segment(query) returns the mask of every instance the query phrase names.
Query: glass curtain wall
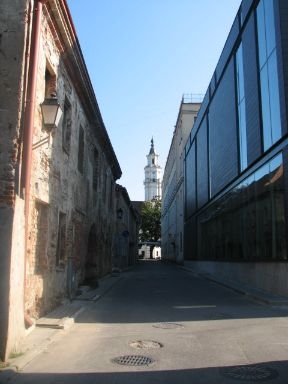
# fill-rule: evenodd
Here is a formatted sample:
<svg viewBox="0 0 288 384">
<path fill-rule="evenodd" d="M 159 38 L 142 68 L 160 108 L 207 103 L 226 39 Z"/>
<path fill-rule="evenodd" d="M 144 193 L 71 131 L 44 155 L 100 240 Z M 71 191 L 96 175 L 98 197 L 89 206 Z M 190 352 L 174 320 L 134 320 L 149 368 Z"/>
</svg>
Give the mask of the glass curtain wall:
<svg viewBox="0 0 288 384">
<path fill-rule="evenodd" d="M 279 154 L 252 174 L 209 207 L 205 212 L 198 217 L 198 257 L 202 259 L 236 261 L 252 260 L 256 261 L 287 260 L 286 240 L 285 231 L 286 226 L 284 212 L 284 187 L 282 154 Z"/>
<path fill-rule="evenodd" d="M 268 149 L 281 138 L 281 128 L 280 107 L 279 92 L 278 75 L 277 62 L 276 43 L 273 0 L 261 0 L 257 8 L 257 27 L 258 31 L 259 63 L 261 90 L 262 119 L 263 129 L 263 138 L 264 152 Z"/>
</svg>

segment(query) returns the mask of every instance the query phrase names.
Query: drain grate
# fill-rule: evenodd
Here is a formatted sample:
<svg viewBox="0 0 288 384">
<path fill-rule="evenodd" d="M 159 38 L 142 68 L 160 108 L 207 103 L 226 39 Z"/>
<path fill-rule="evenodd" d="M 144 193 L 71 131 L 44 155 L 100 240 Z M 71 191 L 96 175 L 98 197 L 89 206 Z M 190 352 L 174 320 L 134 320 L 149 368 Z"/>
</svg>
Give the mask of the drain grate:
<svg viewBox="0 0 288 384">
<path fill-rule="evenodd" d="M 223 376 L 228 377 L 232 379 L 244 381 L 261 381 L 273 379 L 277 377 L 278 375 L 277 371 L 267 366 L 257 365 L 249 365 L 247 366 L 239 366 L 220 368 L 220 372 Z"/>
<path fill-rule="evenodd" d="M 151 364 L 155 361 L 150 357 L 138 355 L 123 355 L 125 356 L 120 356 L 112 359 L 111 361 L 114 363 L 121 365 L 130 366 L 146 366 Z"/>
<path fill-rule="evenodd" d="M 165 322 L 161 323 L 155 324 L 153 326 L 154 328 L 169 329 L 174 329 L 183 327 L 183 325 L 178 323 L 174 323 Z"/>
<path fill-rule="evenodd" d="M 162 348 L 163 346 L 164 345 L 156 341 L 150 340 L 136 340 L 138 341 L 134 341 L 129 344 L 132 347 L 138 349 L 153 349 Z"/>
</svg>

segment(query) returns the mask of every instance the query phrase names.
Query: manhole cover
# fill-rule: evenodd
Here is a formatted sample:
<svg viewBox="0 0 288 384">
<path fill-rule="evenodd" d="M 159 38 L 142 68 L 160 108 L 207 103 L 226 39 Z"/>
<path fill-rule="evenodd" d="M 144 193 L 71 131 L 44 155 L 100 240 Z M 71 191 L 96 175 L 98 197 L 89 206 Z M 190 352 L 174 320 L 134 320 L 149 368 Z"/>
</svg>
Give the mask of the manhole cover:
<svg viewBox="0 0 288 384">
<path fill-rule="evenodd" d="M 123 356 L 120 356 L 113 359 L 111 361 L 114 363 L 127 366 L 146 366 L 151 364 L 155 361 L 151 358 L 146 356 L 136 355 L 127 355 Z"/>
<path fill-rule="evenodd" d="M 151 349 L 162 348 L 163 346 L 162 344 L 156 341 L 144 340 L 137 340 L 139 341 L 134 341 L 129 344 L 132 347 L 138 349 Z"/>
<path fill-rule="evenodd" d="M 167 329 L 174 329 L 183 327 L 183 325 L 178 323 L 174 323 L 164 322 L 166 323 L 161 323 L 155 324 L 152 326 L 156 328 Z"/>
<path fill-rule="evenodd" d="M 278 375 L 277 371 L 267 366 L 257 365 L 249 365 L 247 366 L 241 366 L 229 367 L 221 368 L 220 371 L 222 375 L 236 380 L 249 381 L 257 381 L 268 380 L 276 378 Z"/>
</svg>

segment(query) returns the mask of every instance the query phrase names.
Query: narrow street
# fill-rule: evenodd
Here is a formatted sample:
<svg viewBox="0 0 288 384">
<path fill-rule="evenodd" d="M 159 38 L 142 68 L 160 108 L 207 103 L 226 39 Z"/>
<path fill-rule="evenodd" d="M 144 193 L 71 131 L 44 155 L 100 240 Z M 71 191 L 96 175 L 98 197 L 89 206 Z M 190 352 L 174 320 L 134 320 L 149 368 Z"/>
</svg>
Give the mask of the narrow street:
<svg viewBox="0 0 288 384">
<path fill-rule="evenodd" d="M 60 334 L 49 347 L 36 357 L 19 373 L 11 373 L 10 379 L 0 373 L 0 379 L 15 384 L 61 384 L 103 384 L 156 384 L 203 384 L 248 382 L 246 383 L 265 382 L 281 384 L 288 383 L 288 308 L 274 308 L 254 302 L 231 290 L 174 265 L 149 261 L 140 263 L 132 270 L 124 273 L 98 301 L 85 304 L 85 308 L 68 331 L 56 331 Z"/>
</svg>

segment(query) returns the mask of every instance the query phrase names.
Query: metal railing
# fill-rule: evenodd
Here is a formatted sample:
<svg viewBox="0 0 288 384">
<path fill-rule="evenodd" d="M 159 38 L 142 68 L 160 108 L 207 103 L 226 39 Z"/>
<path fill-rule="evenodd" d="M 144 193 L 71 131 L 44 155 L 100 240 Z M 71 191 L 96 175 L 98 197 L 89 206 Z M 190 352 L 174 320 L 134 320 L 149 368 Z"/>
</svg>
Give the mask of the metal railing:
<svg viewBox="0 0 288 384">
<path fill-rule="evenodd" d="M 201 103 L 203 101 L 204 95 L 205 94 L 196 94 L 184 93 L 182 97 L 182 102 L 185 103 Z"/>
</svg>

